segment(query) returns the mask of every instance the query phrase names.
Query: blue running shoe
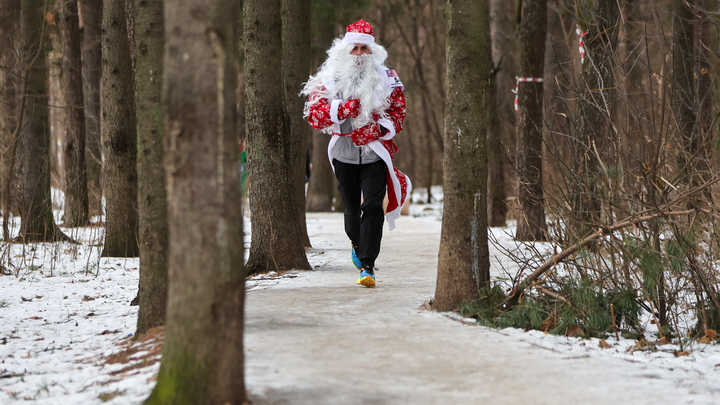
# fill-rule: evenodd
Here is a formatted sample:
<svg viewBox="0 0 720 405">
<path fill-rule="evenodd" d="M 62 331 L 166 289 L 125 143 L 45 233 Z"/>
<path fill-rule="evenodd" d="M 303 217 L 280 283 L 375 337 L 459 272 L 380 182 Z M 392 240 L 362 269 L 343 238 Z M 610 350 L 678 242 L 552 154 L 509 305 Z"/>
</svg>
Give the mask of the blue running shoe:
<svg viewBox="0 0 720 405">
<path fill-rule="evenodd" d="M 366 268 L 361 271 L 360 276 L 355 283 L 366 287 L 375 287 L 376 283 L 374 274 L 373 270 Z"/>
<path fill-rule="evenodd" d="M 357 270 L 361 270 L 362 266 L 361 262 L 358 257 L 356 253 L 355 247 L 353 245 L 351 254 L 352 258 L 352 261 Z"/>
</svg>

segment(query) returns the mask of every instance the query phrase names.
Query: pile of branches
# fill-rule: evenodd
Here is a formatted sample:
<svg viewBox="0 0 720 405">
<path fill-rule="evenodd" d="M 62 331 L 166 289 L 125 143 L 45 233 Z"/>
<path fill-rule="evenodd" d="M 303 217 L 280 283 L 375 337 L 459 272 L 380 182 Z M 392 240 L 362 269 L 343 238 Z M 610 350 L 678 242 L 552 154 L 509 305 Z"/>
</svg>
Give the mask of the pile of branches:
<svg viewBox="0 0 720 405">
<path fill-rule="evenodd" d="M 518 266 L 519 270 L 482 291 L 480 299 L 463 305 L 460 311 L 466 316 L 474 317 L 483 325 L 494 327 L 514 327 L 539 330 L 562 335 L 605 338 L 608 334 L 636 339 L 647 332 L 641 318 L 645 313 L 656 326 L 659 339 L 694 338 L 714 335 L 720 328 L 720 298 L 716 287 L 720 284 L 720 239 L 715 231 L 716 213 L 697 204 L 711 187 L 720 181 L 719 176 L 699 186 L 679 195 L 667 204 L 640 212 L 611 224 L 596 225 L 592 231 L 563 248 L 563 241 L 569 240 L 567 223 L 559 220 L 547 231 L 551 235 L 549 243 L 520 243 L 520 249 L 509 250 L 494 242 L 495 247 L 503 250 Z M 698 206 L 686 209 L 689 200 Z"/>
</svg>

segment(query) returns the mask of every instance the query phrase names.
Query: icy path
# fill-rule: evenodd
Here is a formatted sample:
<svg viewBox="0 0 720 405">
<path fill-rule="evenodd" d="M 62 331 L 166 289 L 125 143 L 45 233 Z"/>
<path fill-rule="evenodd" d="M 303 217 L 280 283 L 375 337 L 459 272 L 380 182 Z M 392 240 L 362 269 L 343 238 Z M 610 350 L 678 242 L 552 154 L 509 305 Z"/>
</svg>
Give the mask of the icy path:
<svg viewBox="0 0 720 405">
<path fill-rule="evenodd" d="M 297 273 L 281 278 L 250 281 L 246 302 L 245 350 L 246 354 L 246 384 L 254 404 L 559 404 L 572 403 L 595 404 L 700 404 L 720 402 L 710 391 L 697 394 L 673 373 L 647 364 L 609 357 L 567 353 L 543 348 L 506 333 L 463 323 L 423 309 L 421 304 L 434 294 L 440 222 L 433 218 L 401 218 L 395 231 L 385 232 L 377 276 L 378 286 L 372 289 L 355 286 L 358 271 L 351 265 L 348 240 L 343 233 L 341 214 L 308 214 L 308 223 L 314 248 L 308 254 L 315 271 Z"/>
</svg>

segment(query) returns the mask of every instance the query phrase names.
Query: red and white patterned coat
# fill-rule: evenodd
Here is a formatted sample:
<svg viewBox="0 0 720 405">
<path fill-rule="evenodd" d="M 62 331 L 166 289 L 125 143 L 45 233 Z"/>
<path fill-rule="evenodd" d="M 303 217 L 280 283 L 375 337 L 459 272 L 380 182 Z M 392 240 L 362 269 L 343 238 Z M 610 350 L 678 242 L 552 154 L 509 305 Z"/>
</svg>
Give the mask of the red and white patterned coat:
<svg viewBox="0 0 720 405">
<path fill-rule="evenodd" d="M 352 134 L 341 134 L 334 131 L 333 135 L 342 136 L 352 136 L 354 143 L 359 146 L 365 145 L 378 139 L 388 151 L 393 159 L 397 149 L 391 137 L 388 139 L 380 139 L 388 137 L 383 137 L 378 121 L 380 118 L 378 114 L 373 114 L 374 122 L 358 129 L 354 130 Z M 317 100 L 309 108 L 309 113 L 307 119 L 309 124 L 317 130 L 322 130 L 332 126 L 334 123 L 331 116 L 331 102 L 328 98 L 320 96 L 320 94 L 326 94 L 327 90 L 323 87 L 319 92 L 311 95 L 309 100 Z M 382 120 L 383 125 L 393 136 L 402 130 L 406 113 L 406 109 L 404 95 L 401 87 L 393 89 L 390 97 L 390 106 L 385 110 L 388 120 Z M 393 128 L 387 128 L 390 124 Z"/>
<path fill-rule="evenodd" d="M 332 150 L 338 137 L 345 136 L 352 136 L 353 142 L 358 146 L 367 145 L 385 162 L 388 169 L 387 174 L 387 182 L 389 203 L 387 208 L 386 215 L 390 230 L 395 228 L 394 222 L 399 217 L 401 209 L 412 188 L 410 180 L 406 175 L 394 167 L 392 162 L 398 149 L 393 140 L 394 136 L 402 130 L 406 113 L 406 109 L 402 84 L 392 70 L 382 67 L 377 70 L 388 76 L 386 89 L 390 102 L 382 118 L 377 113 L 373 113 L 373 122 L 361 128 L 354 129 L 351 134 L 339 134 L 339 117 L 348 115 L 343 109 L 345 104 L 340 100 L 329 100 L 326 95 L 334 93 L 332 87 L 335 83 L 330 83 L 331 90 L 324 87 L 310 95 L 309 99 L 310 103 L 307 119 L 309 124 L 315 129 L 327 132 L 332 129 L 332 138 L 328 148 L 328 157 L 331 163 L 333 159 Z M 383 137 L 381 126 L 387 130 Z"/>
</svg>

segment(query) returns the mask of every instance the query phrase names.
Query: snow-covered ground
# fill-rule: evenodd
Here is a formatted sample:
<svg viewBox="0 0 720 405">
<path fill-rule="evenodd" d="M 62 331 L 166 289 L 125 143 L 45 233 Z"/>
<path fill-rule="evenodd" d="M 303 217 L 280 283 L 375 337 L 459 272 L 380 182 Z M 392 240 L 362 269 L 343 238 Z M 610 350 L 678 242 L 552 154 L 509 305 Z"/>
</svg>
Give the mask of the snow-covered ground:
<svg viewBox="0 0 720 405">
<path fill-rule="evenodd" d="M 22 245 L 3 243 L 0 247 L 1 264 L 0 287 L 0 404 L 32 403 L 72 405 L 79 404 L 140 404 L 151 393 L 159 366 L 162 330 L 132 341 L 136 326 L 137 307 L 128 305 L 137 294 L 138 259 L 99 258 L 103 235 L 101 226 L 78 229 L 63 229 L 83 244 L 75 245 L 66 243 Z M 439 328 L 445 328 L 449 317 L 478 332 L 478 340 L 489 333 L 508 342 L 542 348 L 574 357 L 604 359 L 619 367 L 636 367 L 641 364 L 647 375 L 647 384 L 668 380 L 688 393 L 683 403 L 720 403 L 720 348 L 715 344 L 693 343 L 679 358 L 674 354 L 681 350 L 676 344 L 656 345 L 651 349 L 636 347 L 637 341 L 608 337 L 605 342 L 549 335 L 541 332 L 507 329 L 494 331 L 472 324 L 473 320 L 451 315 L 426 312 L 419 316 Z M 337 266 L 339 260 L 347 261 L 347 241 L 327 237 L 327 226 L 340 214 L 313 214 L 307 228 L 314 248 L 307 255 L 316 271 L 263 275 L 248 281 L 249 294 L 260 290 L 292 288 L 322 281 L 317 275 L 326 267 Z M 400 224 L 405 230 L 434 228 L 439 232 L 442 213 L 442 203 L 412 204 L 410 217 L 403 217 Z M 512 239 L 513 227 L 491 229 L 498 243 L 509 249 L 517 249 Z M 503 269 L 512 271 L 512 262 L 496 254 L 492 263 L 494 276 L 505 277 Z M 426 268 L 436 267 L 436 257 L 420 264 Z M 431 296 L 419 292 L 415 307 Z M 681 403 L 669 396 L 667 403 Z M 434 197 L 441 198 L 441 190 L 437 190 Z M 574 398 L 573 402 L 582 402 L 582 398 Z M 423 198 L 417 193 L 415 202 Z M 382 269 L 378 279 L 382 283 Z M 647 322 L 648 331 L 654 330 Z"/>
</svg>

